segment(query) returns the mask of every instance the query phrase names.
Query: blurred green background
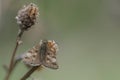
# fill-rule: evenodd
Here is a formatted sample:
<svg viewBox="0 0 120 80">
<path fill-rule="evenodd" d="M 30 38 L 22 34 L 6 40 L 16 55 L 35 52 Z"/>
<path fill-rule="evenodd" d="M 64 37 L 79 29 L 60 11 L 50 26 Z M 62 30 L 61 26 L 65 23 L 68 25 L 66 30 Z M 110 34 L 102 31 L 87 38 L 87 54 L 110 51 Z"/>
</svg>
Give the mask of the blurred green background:
<svg viewBox="0 0 120 80">
<path fill-rule="evenodd" d="M 4 79 L 6 73 L 2 66 L 4 64 L 9 64 L 11 56 L 13 50 L 15 45 L 15 41 L 18 30 L 18 26 L 16 23 L 15 17 L 17 14 L 17 12 L 23 5 L 28 4 L 32 2 L 39 6 L 40 14 L 38 21 L 38 22 L 33 28 L 28 31 L 25 32 L 22 38 L 23 43 L 19 48 L 17 52 L 17 55 L 22 53 L 31 48 L 36 44 L 42 39 L 51 39 L 56 41 L 59 45 L 59 51 L 57 57 L 60 68 L 57 70 L 53 70 L 46 68 L 41 71 L 37 71 L 33 74 L 31 76 L 28 80 L 32 80 L 33 77 L 36 80 L 120 80 L 120 1 L 118 0 L 1 0 L 0 3 L 0 80 Z M 15 70 L 11 76 L 11 80 L 19 80 L 28 70 L 23 64 L 21 61 L 20 63 L 15 69 Z"/>
</svg>

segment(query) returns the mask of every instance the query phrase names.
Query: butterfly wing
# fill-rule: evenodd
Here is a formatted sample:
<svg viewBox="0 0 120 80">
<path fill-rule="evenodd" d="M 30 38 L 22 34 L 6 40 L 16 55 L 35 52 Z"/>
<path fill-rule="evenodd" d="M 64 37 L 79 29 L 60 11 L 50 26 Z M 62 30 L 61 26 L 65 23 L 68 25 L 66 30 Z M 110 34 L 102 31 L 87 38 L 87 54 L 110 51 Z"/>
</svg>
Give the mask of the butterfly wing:
<svg viewBox="0 0 120 80">
<path fill-rule="evenodd" d="M 46 67 L 53 69 L 58 69 L 58 66 L 56 58 L 56 53 L 58 49 L 57 44 L 53 41 L 47 40 L 49 41 L 44 40 L 41 46 L 40 51 L 41 61 L 42 65 L 44 65 Z"/>
<path fill-rule="evenodd" d="M 58 47 L 56 43 L 54 42 L 56 41 L 47 40 L 49 41 L 46 40 L 44 40 L 40 42 L 40 44 L 27 51 L 26 53 L 22 55 L 22 61 L 26 64 L 30 66 L 37 66 L 42 65 L 49 68 L 54 69 L 58 69 L 58 66 L 56 58 L 56 53 L 58 49 Z"/>
<path fill-rule="evenodd" d="M 37 66 L 41 65 L 40 59 L 40 55 L 38 53 L 40 46 L 41 45 L 38 45 L 29 50 L 25 53 L 24 53 L 22 57 L 22 61 L 26 64 L 30 66 Z"/>
</svg>

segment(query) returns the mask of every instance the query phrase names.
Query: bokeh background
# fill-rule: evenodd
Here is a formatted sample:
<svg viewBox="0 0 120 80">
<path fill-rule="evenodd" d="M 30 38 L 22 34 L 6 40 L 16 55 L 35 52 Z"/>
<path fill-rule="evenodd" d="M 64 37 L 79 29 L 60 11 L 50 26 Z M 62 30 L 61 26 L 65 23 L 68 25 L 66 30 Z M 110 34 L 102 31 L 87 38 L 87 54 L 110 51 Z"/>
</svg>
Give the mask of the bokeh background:
<svg viewBox="0 0 120 80">
<path fill-rule="evenodd" d="M 9 64 L 11 56 L 13 50 L 15 45 L 15 41 L 17 34 L 18 30 L 18 26 L 16 23 L 15 17 L 17 14 L 17 12 L 23 5 L 28 4 L 32 2 L 39 6 L 40 14 L 38 21 L 38 23 L 34 26 L 30 30 L 25 32 L 22 38 L 23 43 L 19 48 L 17 52 L 17 55 L 22 53 L 31 48 L 36 44 L 42 39 L 51 39 L 56 41 L 59 45 L 59 51 L 57 57 L 60 68 L 57 70 L 53 70 L 46 68 L 41 71 L 37 71 L 31 75 L 31 77 L 27 80 L 32 80 L 33 77 L 34 79 L 35 80 L 120 80 L 120 1 L 118 0 L 0 0 L 0 80 L 4 79 L 6 73 L 2 66 L 4 64 Z M 12 75 L 11 76 L 11 80 L 19 80 L 28 70 L 23 64 L 21 61 L 20 63 L 15 69 Z"/>
</svg>

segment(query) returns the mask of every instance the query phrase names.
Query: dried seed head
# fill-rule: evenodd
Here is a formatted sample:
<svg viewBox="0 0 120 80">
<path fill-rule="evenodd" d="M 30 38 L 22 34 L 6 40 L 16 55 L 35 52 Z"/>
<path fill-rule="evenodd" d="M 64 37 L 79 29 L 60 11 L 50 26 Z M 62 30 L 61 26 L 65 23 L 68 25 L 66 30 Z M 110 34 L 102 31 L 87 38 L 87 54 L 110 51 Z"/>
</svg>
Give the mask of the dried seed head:
<svg viewBox="0 0 120 80">
<path fill-rule="evenodd" d="M 38 8 L 35 4 L 31 3 L 29 5 L 25 6 L 21 9 L 18 11 L 18 15 L 16 16 L 17 22 L 20 26 L 20 29 L 25 30 L 26 30 L 31 27 L 31 26 L 35 24 L 36 20 L 36 19 L 38 16 L 39 15 Z"/>
</svg>

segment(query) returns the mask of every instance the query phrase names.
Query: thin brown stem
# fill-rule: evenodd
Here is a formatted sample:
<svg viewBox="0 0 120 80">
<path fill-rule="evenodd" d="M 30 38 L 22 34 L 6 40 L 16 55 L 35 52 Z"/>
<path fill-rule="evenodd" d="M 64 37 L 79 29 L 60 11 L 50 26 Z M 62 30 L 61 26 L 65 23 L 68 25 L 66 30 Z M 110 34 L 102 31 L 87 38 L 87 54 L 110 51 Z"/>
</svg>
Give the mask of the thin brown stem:
<svg viewBox="0 0 120 80">
<path fill-rule="evenodd" d="M 16 58 L 12 67 L 13 70 L 17 65 L 18 63 L 21 59 L 22 58 Z M 9 65 L 8 67 L 5 63 L 3 66 L 3 68 L 4 68 L 7 73 L 9 69 Z"/>
<path fill-rule="evenodd" d="M 33 72 L 39 68 L 39 66 L 35 66 L 31 68 L 20 80 L 26 80 Z"/>
<path fill-rule="evenodd" d="M 22 35 L 24 31 L 25 30 L 20 30 L 18 34 L 15 47 L 13 51 L 12 56 L 11 58 L 9 67 L 8 72 L 5 78 L 5 80 L 9 80 L 10 74 L 11 74 L 13 70 L 14 58 L 19 45 L 19 43 L 21 39 Z"/>
</svg>

